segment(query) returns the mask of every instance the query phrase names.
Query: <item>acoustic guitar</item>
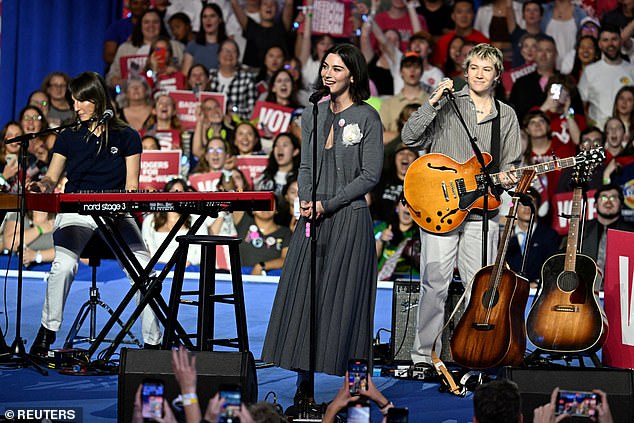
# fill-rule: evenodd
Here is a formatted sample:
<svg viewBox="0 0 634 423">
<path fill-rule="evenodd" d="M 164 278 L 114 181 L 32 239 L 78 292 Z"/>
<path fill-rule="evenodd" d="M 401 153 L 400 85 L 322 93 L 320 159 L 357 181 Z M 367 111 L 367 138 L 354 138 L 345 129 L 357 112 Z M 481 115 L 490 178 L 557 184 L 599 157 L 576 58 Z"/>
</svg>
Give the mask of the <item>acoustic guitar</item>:
<svg viewBox="0 0 634 423">
<path fill-rule="evenodd" d="M 573 179 L 575 186 L 573 193 L 572 208 L 565 254 L 556 254 L 546 260 L 542 267 L 542 290 L 530 310 L 527 320 L 527 337 L 535 346 L 543 351 L 561 353 L 591 353 L 601 348 L 607 337 L 608 331 L 608 323 L 599 299 L 598 285 L 601 279 L 600 272 L 594 260 L 588 256 L 577 252 L 580 227 L 580 220 L 585 213 L 582 198 L 582 189 L 579 185 L 592 174 L 595 166 L 583 164 L 579 170 L 575 168 Z"/>
<path fill-rule="evenodd" d="M 526 347 L 526 334 L 524 317 L 530 286 L 526 279 L 514 273 L 505 262 L 506 254 L 515 223 L 520 193 L 525 193 L 535 174 L 535 169 L 524 170 L 515 192 L 500 242 L 495 263 L 479 270 L 473 278 L 469 303 L 456 328 L 450 341 L 451 354 L 455 362 L 465 367 L 475 369 L 485 369 L 507 365 L 519 365 L 523 360 Z"/>
<path fill-rule="evenodd" d="M 422 156 L 415 160 L 408 168 L 404 181 L 404 197 L 413 218 L 419 226 L 428 232 L 435 233 L 446 233 L 452 231 L 461 224 L 472 209 L 483 209 L 485 184 L 484 176 L 480 165 L 475 157 L 464 163 L 460 163 L 443 154 L 431 153 Z M 560 159 L 512 170 L 518 179 L 525 169 L 534 169 L 537 175 L 544 173 L 573 166 L 579 163 L 583 163 L 595 150 L 580 153 L 574 157 Z M 500 200 L 488 193 L 488 209 L 493 210 L 499 208 Z M 493 183 L 499 186 L 501 173 L 496 173 L 490 175 Z M 483 153 L 487 167 L 492 160 L 491 155 L 487 153 Z"/>
</svg>

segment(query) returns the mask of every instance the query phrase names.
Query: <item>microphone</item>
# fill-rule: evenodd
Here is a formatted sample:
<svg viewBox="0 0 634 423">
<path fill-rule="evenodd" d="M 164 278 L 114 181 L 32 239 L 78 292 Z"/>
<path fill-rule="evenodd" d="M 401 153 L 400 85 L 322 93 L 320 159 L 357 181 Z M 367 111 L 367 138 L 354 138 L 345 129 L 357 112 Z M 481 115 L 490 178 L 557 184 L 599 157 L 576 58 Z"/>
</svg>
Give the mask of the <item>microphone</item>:
<svg viewBox="0 0 634 423">
<path fill-rule="evenodd" d="M 114 117 L 114 112 L 110 109 L 106 109 L 103 113 L 102 115 L 97 122 L 97 126 L 99 126 L 109 121 L 110 120 Z"/>
<path fill-rule="evenodd" d="M 328 87 L 324 86 L 312 94 L 309 99 L 309 102 L 313 104 L 317 104 L 323 97 L 330 94 L 330 91 Z"/>
<path fill-rule="evenodd" d="M 455 98 L 452 92 L 447 88 L 445 88 L 442 95 L 447 97 L 449 99 L 453 101 Z"/>
</svg>

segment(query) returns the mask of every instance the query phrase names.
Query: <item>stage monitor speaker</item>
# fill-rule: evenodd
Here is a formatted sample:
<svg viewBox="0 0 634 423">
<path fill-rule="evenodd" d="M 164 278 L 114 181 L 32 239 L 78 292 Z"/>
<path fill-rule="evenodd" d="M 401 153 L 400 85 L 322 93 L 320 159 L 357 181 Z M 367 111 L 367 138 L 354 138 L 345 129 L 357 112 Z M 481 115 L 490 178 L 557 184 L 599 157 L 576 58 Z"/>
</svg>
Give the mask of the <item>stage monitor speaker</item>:
<svg viewBox="0 0 634 423">
<path fill-rule="evenodd" d="M 392 312 L 392 333 L 390 345 L 391 357 L 394 362 L 411 362 L 411 357 L 410 353 L 413 347 L 416 330 L 420 287 L 419 281 L 397 280 L 393 283 Z M 449 343 L 455 327 L 463 314 L 465 308 L 464 302 L 442 333 L 442 350 L 440 355 L 441 359 L 447 362 L 451 361 Z M 448 296 L 445 305 L 445 316 L 444 320 L 446 323 L 464 291 L 462 284 L 459 280 L 453 280 L 449 287 Z"/>
<path fill-rule="evenodd" d="M 146 350 L 121 348 L 121 355 L 118 382 L 118 422 L 131 422 L 136 390 L 144 379 L 161 379 L 165 385 L 165 398 L 170 402 L 180 394 L 179 387 L 172 370 L 171 357 L 172 352 L 168 350 Z M 251 352 L 226 352 L 196 351 L 197 381 L 197 392 L 203 413 L 207 406 L 209 399 L 215 395 L 221 384 L 239 384 L 242 389 L 242 401 L 246 403 L 253 403 L 257 401 L 257 378 L 254 359 Z"/>
<path fill-rule="evenodd" d="M 559 369 L 517 368 L 505 367 L 500 371 L 502 376 L 514 381 L 519 386 L 522 402 L 522 410 L 525 421 L 529 422 L 533 421 L 533 410 L 538 407 L 549 402 L 551 393 L 554 388 L 558 386 L 561 390 L 582 391 L 591 391 L 598 388 L 606 392 L 614 422 L 634 422 L 634 374 L 633 370 L 600 368 L 563 368 Z M 570 418 L 564 422 L 588 422 L 588 419 Z"/>
</svg>

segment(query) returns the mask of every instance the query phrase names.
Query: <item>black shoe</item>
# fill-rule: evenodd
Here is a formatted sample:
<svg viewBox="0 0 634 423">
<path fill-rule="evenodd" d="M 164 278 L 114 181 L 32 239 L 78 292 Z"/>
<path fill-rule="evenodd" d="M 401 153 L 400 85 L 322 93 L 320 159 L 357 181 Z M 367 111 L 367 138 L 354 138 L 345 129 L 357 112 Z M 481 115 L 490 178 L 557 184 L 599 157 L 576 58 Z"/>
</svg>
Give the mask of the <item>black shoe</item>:
<svg viewBox="0 0 634 423">
<path fill-rule="evenodd" d="M 41 326 L 33 343 L 30 350 L 30 354 L 39 356 L 46 357 L 50 348 L 50 345 L 55 342 L 56 338 L 56 332 L 52 331 L 48 329 L 43 326 Z"/>
<path fill-rule="evenodd" d="M 306 405 L 314 403 L 314 398 L 311 392 L 310 385 L 308 381 L 304 380 L 299 385 L 294 396 L 294 404 L 297 408 L 301 408 Z"/>
<path fill-rule="evenodd" d="M 159 350 L 161 349 L 161 345 L 159 344 L 154 344 L 144 343 L 143 349 L 150 350 Z"/>
</svg>

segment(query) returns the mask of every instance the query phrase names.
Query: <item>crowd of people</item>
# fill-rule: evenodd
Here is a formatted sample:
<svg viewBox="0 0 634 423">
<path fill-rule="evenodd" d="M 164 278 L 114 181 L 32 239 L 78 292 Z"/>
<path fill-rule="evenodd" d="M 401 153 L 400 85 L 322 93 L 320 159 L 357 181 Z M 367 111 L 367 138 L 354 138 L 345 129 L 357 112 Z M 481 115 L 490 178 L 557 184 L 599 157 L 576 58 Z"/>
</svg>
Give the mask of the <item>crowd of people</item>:
<svg viewBox="0 0 634 423">
<path fill-rule="evenodd" d="M 393 0 L 345 3 L 345 31 L 314 32 L 320 1 L 308 0 L 302 5 L 290 0 L 179 2 L 129 0 L 129 16 L 114 22 L 104 35 L 103 54 L 107 70 L 103 75 L 87 72 L 74 78 L 56 69 L 34 90 L 15 119 L 3 125 L 2 141 L 75 122 L 77 126 L 57 134 L 49 132 L 29 139 L 25 170 L 19 169 L 20 143 L 0 145 L 0 183 L 6 193 L 20 190 L 20 171 L 26 172 L 28 188 L 46 192 L 137 188 L 142 150 L 179 151 L 182 157 L 179 175 L 159 189 L 227 191 L 262 190 L 275 192 L 276 211 L 224 214 L 207 221 L 200 233 L 240 236 L 242 260 L 255 276 L 283 269 L 263 356 L 282 367 L 298 370 L 298 386 L 306 378 L 309 344 L 297 341 L 306 331 L 308 320 L 281 312 L 306 302 L 309 219 L 317 218 L 322 306 L 319 331 L 340 342 L 319 343 L 317 370 L 342 376 L 347 358 L 370 356 L 376 280 L 419 273 L 423 278 L 413 362 L 429 361 L 432 342 L 441 325 L 447 288 L 456 266 L 463 281 L 468 282 L 484 261 L 480 250 L 483 221 L 489 222 L 488 263 L 495 257 L 500 226 L 494 213 L 486 219 L 473 213 L 459 230 L 445 236 L 418 231 L 404 202 L 404 175 L 418 156 L 427 152 L 442 153 L 461 163 L 474 155 L 467 135 L 453 111 L 459 109 L 482 150 L 491 153 L 504 189 L 518 182 L 511 169 L 575 156 L 603 146 L 607 155 L 587 185 L 593 191 L 598 215 L 588 226 L 584 249 L 604 267 L 606 228 L 634 229 L 622 216 L 634 164 L 634 42 L 634 7 L 624 0 L 607 7 L 600 2 L 488 0 L 476 7 L 471 0 Z M 59 330 L 64 302 L 84 243 L 95 228 L 90 220 L 33 211 L 25 221 L 24 265 L 54 261 L 40 331 L 31 351 L 44 355 Z M 562 169 L 536 176 L 530 192 L 539 222 L 533 229 L 531 249 L 525 245 L 531 210 L 521 210 L 509 249 L 509 264 L 517 271 L 524 250 L 528 250 L 529 281 L 538 286 L 540 263 L 560 247 L 567 231 L 555 225 L 561 214 L 556 201 L 570 191 L 571 171 Z M 143 262 L 180 216 L 172 212 L 120 219 L 134 243 Z M 260 101 L 287 109 L 290 118 L 277 133 L 253 115 Z M 197 99 L 192 126 L 180 118 L 173 90 L 190 92 Z M 16 234 L 20 226 L 14 213 L 5 217 L 3 247 L 6 253 L 18 251 Z M 149 348 L 162 340 L 153 314 L 144 312 L 144 341 Z M 260 157 L 265 163 L 254 173 L 243 166 L 244 158 Z M 330 99 L 310 105 L 311 92 L 326 89 Z M 116 112 L 109 123 L 98 120 L 108 108 Z M 312 181 L 313 159 L 319 162 L 319 180 Z M 315 159 L 309 146 L 314 141 L 321 147 Z M 313 107 L 319 111 L 313 140 Z M 70 147 L 73 142 L 87 145 L 80 152 Z M 221 93 L 225 101 L 212 96 L 202 97 L 202 93 Z M 316 190 L 316 204 L 312 204 L 312 182 Z M 202 176 L 209 184 L 191 183 Z M 191 265 L 200 258 L 192 250 Z M 355 298 L 355 307 L 344 301 Z"/>
</svg>

